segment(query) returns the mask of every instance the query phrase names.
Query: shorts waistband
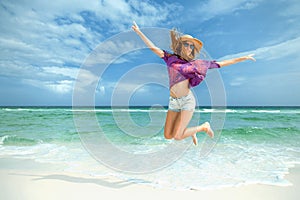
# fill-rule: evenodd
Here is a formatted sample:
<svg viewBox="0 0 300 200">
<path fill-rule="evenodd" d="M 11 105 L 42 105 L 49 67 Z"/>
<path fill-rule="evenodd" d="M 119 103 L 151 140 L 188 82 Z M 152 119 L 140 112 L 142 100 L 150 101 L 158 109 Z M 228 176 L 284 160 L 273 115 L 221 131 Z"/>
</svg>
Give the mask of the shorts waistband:
<svg viewBox="0 0 300 200">
<path fill-rule="evenodd" d="M 173 99 L 177 100 L 185 98 L 192 94 L 192 93 L 190 90 L 189 93 L 186 95 L 179 97 L 174 97 L 170 96 L 171 99 Z"/>
</svg>

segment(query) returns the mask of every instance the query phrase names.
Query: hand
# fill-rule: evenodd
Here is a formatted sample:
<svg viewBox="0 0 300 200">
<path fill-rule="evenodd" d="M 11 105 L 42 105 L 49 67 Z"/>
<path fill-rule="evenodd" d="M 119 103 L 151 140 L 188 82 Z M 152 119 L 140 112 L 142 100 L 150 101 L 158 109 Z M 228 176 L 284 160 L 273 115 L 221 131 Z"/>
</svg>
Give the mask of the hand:
<svg viewBox="0 0 300 200">
<path fill-rule="evenodd" d="M 136 32 L 140 31 L 139 30 L 139 28 L 135 21 L 133 21 L 132 29 Z"/>
<path fill-rule="evenodd" d="M 250 54 L 246 56 L 243 57 L 247 60 L 249 60 L 256 61 L 256 60 L 253 56 L 256 54 Z"/>
</svg>

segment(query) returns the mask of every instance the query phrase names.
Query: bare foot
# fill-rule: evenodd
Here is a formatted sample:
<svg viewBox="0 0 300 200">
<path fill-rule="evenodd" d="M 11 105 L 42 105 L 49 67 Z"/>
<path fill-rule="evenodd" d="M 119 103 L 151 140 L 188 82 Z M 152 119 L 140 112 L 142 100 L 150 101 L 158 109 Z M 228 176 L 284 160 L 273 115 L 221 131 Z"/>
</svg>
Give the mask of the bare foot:
<svg viewBox="0 0 300 200">
<path fill-rule="evenodd" d="M 192 135 L 193 142 L 196 147 L 198 145 L 198 141 L 195 133 L 194 135 Z"/>
<path fill-rule="evenodd" d="M 209 137 L 213 138 L 214 137 L 214 133 L 210 126 L 211 125 L 207 122 L 206 122 L 202 125 L 204 128 L 204 130 Z"/>
</svg>

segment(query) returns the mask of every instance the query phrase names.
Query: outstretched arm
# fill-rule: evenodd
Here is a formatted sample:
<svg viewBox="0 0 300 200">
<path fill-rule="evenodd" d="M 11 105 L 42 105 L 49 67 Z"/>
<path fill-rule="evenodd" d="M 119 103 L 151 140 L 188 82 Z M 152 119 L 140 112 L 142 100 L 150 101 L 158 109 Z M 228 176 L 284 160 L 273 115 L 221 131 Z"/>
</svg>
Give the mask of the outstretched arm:
<svg viewBox="0 0 300 200">
<path fill-rule="evenodd" d="M 134 21 L 133 24 L 132 28 L 140 37 L 149 48 L 156 54 L 160 57 L 163 57 L 164 56 L 164 52 L 153 44 L 140 30 L 138 26 Z"/>
<path fill-rule="evenodd" d="M 251 55 L 243 56 L 238 58 L 228 59 L 230 60 L 218 61 L 217 62 L 220 66 L 221 67 L 222 67 L 238 63 L 239 62 L 241 62 L 247 60 L 251 60 L 256 61 L 254 57 L 253 58 L 254 54 L 249 54 Z"/>
</svg>

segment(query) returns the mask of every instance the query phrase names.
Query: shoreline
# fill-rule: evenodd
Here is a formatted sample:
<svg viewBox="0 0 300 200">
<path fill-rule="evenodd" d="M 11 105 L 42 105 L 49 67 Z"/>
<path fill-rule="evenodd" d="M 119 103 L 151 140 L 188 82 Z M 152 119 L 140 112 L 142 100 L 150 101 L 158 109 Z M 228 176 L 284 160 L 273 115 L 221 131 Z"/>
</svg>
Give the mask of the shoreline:
<svg viewBox="0 0 300 200">
<path fill-rule="evenodd" d="M 159 108 L 163 107 L 167 108 L 169 106 L 167 105 L 158 106 L 148 105 L 134 105 L 130 106 L 126 105 L 122 106 L 113 106 L 109 105 L 101 106 L 71 106 L 73 105 L 59 106 L 60 105 L 54 106 L 56 105 L 50 106 L 45 105 L 37 106 L 26 106 L 19 105 L 21 106 L 10 105 L 4 106 L 6 105 L 0 105 L 0 108 L 16 109 L 20 108 L 21 109 L 27 109 L 25 108 L 34 109 L 40 109 L 38 108 L 45 109 L 58 109 L 62 108 L 62 109 L 66 108 L 70 109 L 75 108 L 80 108 L 103 109 L 111 108 L 118 109 L 145 108 Z M 299 105 L 248 105 L 224 105 L 218 106 L 204 105 L 200 105 L 196 108 L 200 109 L 221 108 L 219 109 L 229 108 L 227 109 L 236 108 L 240 109 L 247 108 L 258 108 L 256 109 L 263 108 L 275 109 L 280 108 L 287 109 L 291 109 L 295 108 L 296 109 L 300 109 Z"/>
<path fill-rule="evenodd" d="M 293 184 L 290 186 L 277 186 L 257 184 L 245 185 L 233 187 L 214 189 L 190 190 L 181 191 L 154 187 L 142 184 L 138 184 L 125 181 L 112 177 L 96 177 L 61 171 L 59 166 L 53 166 L 46 164 L 35 163 L 34 161 L 8 158 L 4 159 L 0 159 L 1 168 L 0 175 L 1 180 L 0 185 L 1 190 L 0 199 L 11 200 L 15 199 L 30 200 L 45 199 L 43 200 L 78 199 L 97 199 L 101 198 L 108 199 L 120 199 L 129 197 L 132 199 L 149 199 L 165 197 L 175 199 L 195 198 L 216 199 L 243 199 L 248 200 L 253 199 L 257 200 L 261 199 L 266 200 L 294 200 L 298 199 L 298 189 L 300 186 L 300 165 L 296 165 L 289 169 L 289 173 L 286 175 L 286 179 Z"/>
</svg>

